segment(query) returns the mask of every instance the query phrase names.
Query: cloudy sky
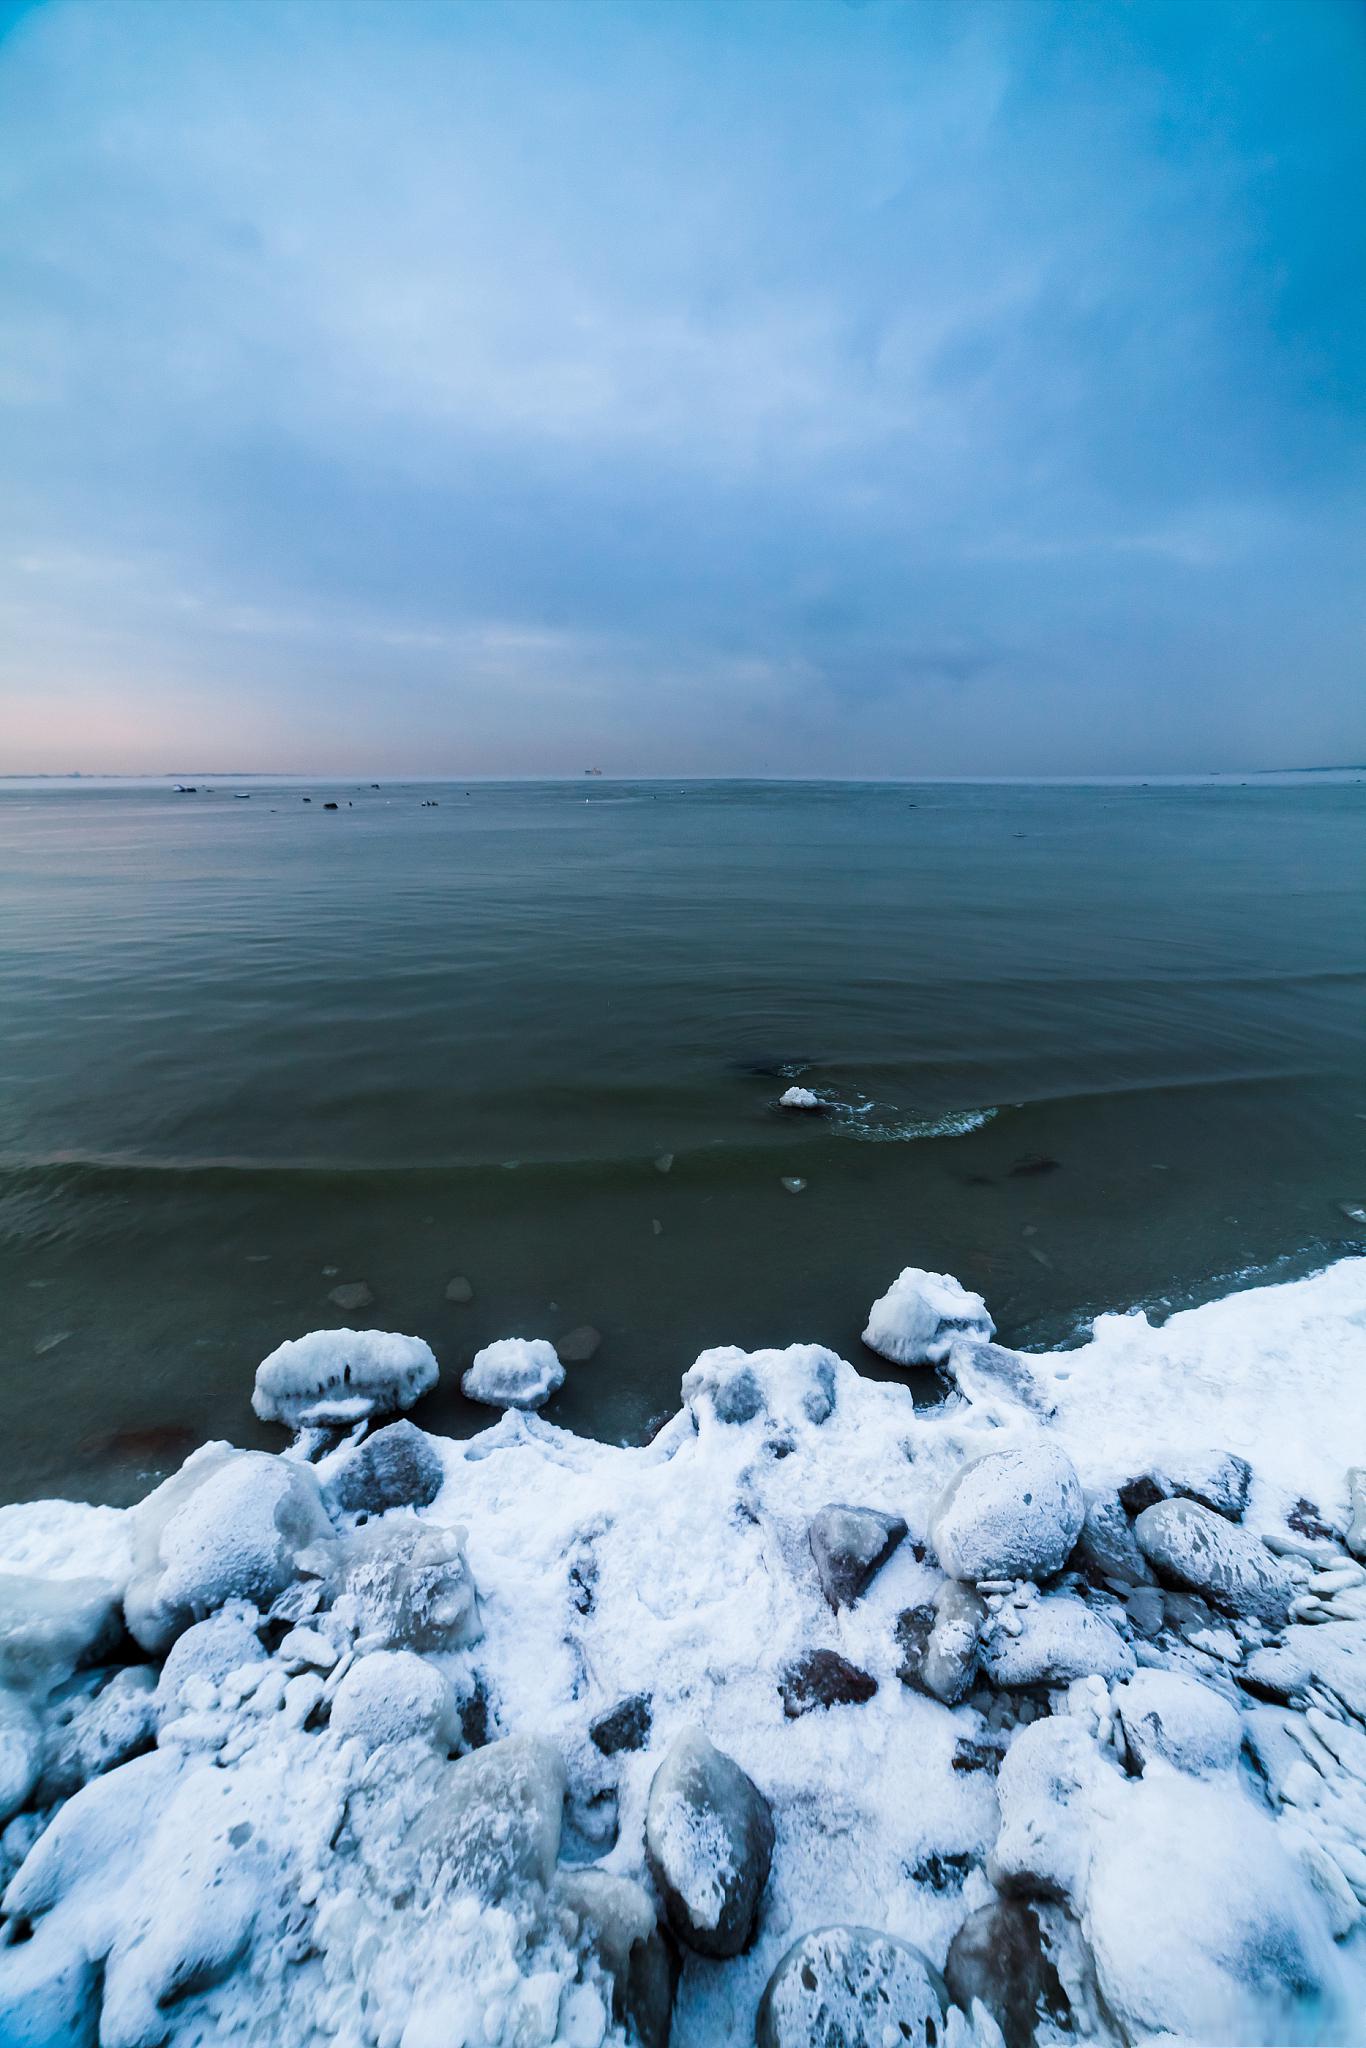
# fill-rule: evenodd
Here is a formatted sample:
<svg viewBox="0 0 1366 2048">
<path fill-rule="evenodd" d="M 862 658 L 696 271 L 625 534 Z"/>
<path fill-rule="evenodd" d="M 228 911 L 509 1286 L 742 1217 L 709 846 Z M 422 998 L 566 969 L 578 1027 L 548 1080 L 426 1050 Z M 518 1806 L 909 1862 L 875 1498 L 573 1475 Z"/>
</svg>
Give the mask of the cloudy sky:
<svg viewBox="0 0 1366 2048">
<path fill-rule="evenodd" d="M 0 0 L 0 770 L 251 768 L 497 773 L 972 774 L 1154 771 L 1366 761 L 1366 8 L 1347 0 L 695 0 L 194 0 Z"/>
</svg>

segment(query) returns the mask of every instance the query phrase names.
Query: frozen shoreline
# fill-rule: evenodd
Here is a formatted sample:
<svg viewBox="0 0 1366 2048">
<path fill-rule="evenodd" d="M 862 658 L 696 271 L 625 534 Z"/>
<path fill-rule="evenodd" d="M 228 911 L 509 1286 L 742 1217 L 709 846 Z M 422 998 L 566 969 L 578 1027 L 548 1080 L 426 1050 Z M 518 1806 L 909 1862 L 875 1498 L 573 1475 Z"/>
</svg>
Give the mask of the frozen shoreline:
<svg viewBox="0 0 1366 2048">
<path fill-rule="evenodd" d="M 705 1353 L 684 1379 L 684 1405 L 648 1446 L 608 1447 L 512 1411 L 467 1443 L 401 1433 L 390 1473 L 347 1439 L 320 1457 L 210 1454 L 132 1511 L 44 1503 L 0 1509 L 0 1573 L 99 1586 L 0 1583 L 4 1777 L 22 1796 L 1 1841 L 8 1945 L 0 1953 L 0 2042 L 204 2043 L 251 2038 L 412 2048 L 667 2039 L 668 1948 L 653 1926 L 679 1870 L 646 1847 L 655 1775 L 692 1726 L 742 1770 L 770 1809 L 775 1840 L 750 1945 L 728 1958 L 706 1957 L 685 1930 L 671 2032 L 675 2048 L 752 2039 L 765 1982 L 798 1937 L 838 1923 L 910 1942 L 939 1972 L 964 1921 L 1002 1896 L 1039 1902 L 1024 1922 L 1049 1990 L 1035 2038 L 1366 2041 L 1366 1575 L 1346 1549 L 1349 1467 L 1366 1460 L 1366 1259 L 1348 1259 L 1309 1279 L 1232 1295 L 1151 1328 L 1142 1315 L 1104 1316 L 1080 1350 L 1020 1357 L 959 1329 L 944 1344 L 958 1396 L 933 1411 L 816 1347 Z M 955 1625 L 965 1697 L 953 1706 L 924 1688 L 941 1549 L 1001 1539 L 1001 1501 L 939 1513 L 943 1493 L 973 1459 L 1003 1451 L 1073 1463 L 1091 1510 L 1079 1548 L 1062 1486 L 1063 1555 L 1031 1571 L 975 1567 Z M 1215 1602 L 1156 1577 L 1133 1533 L 1140 1502 L 1192 1492 L 1214 1500 L 1241 1579 Z M 832 1607 L 813 1523 L 836 1502 L 906 1526 L 857 1595 Z M 694 1904 L 745 1876 L 713 1813 L 670 1818 Z M 939 2043 L 996 2043 L 990 2013 L 952 2002 L 928 2022 Z M 960 1942 L 948 1989 L 966 2003 L 967 1952 Z M 1266 1588 L 1248 1593 L 1248 1554 L 1265 1561 Z M 1139 1535 L 1157 1550 L 1165 1508 Z"/>
</svg>

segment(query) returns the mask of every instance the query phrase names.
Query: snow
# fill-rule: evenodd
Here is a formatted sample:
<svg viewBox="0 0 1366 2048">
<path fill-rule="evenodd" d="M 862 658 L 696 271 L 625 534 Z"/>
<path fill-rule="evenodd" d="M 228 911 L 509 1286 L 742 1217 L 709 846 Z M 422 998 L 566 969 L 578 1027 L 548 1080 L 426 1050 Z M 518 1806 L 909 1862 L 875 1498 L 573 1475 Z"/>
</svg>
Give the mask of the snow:
<svg viewBox="0 0 1366 2048">
<path fill-rule="evenodd" d="M 819 1111 L 825 1107 L 822 1098 L 811 1090 L 798 1085 L 792 1085 L 779 1097 L 779 1106 L 784 1109 L 804 1111 Z"/>
<path fill-rule="evenodd" d="M 295 1429 L 333 1424 L 349 1425 L 361 1419 L 404 1411 L 438 1382 L 438 1365 L 430 1346 L 421 1339 L 387 1331 L 319 1330 L 281 1344 L 257 1368 L 253 1406 L 260 1419 L 279 1421 Z"/>
<path fill-rule="evenodd" d="M 489 1405 L 527 1410 L 540 1409 L 563 1382 L 566 1373 L 553 1345 L 548 1340 L 511 1338 L 495 1341 L 477 1352 L 471 1366 L 462 1379 L 462 1389 L 469 1399 Z"/>
<path fill-rule="evenodd" d="M 943 1363 L 954 1345 L 964 1340 L 989 1341 L 996 1328 L 980 1295 L 964 1289 L 954 1276 L 905 1267 L 890 1289 L 873 1304 L 863 1334 L 864 1345 L 892 1362 L 907 1366 Z"/>
<path fill-rule="evenodd" d="M 764 1986 L 794 1946 L 835 1927 L 918 1950 L 937 1973 L 956 1932 L 998 1894 L 1064 1901 L 1078 1960 L 1063 1976 L 1095 2048 L 1151 2038 L 1366 2042 L 1366 1577 L 1342 1546 L 1285 1523 L 1302 1496 L 1344 1527 L 1347 1461 L 1366 1434 L 1366 1261 L 1355 1259 L 1289 1287 L 1250 1291 L 1152 1326 L 1142 1317 L 1102 1317 L 1091 1342 L 928 1410 L 817 1346 L 705 1352 L 685 1378 L 683 1407 L 644 1447 L 604 1446 L 513 1410 L 468 1442 L 427 1438 L 444 1482 L 424 1504 L 398 1503 L 363 1523 L 326 1505 L 350 1446 L 320 1464 L 209 1445 L 133 1511 L 48 1504 L 0 1511 L 0 1569 L 46 1583 L 96 1579 L 122 1597 L 154 1663 L 138 1666 L 94 1636 L 74 1653 L 155 1673 L 156 1747 L 127 1757 L 146 1683 L 40 1659 L 1 1694 L 19 1746 L 36 1720 L 47 1757 L 89 1711 L 91 1741 L 66 1745 L 62 1770 L 88 1781 L 0 1832 L 5 1911 L 30 1937 L 0 1948 L 0 2040 L 186 2048 L 248 2036 L 311 2048 L 624 2048 L 669 2001 L 646 1821 L 660 1768 L 700 1734 L 719 1763 L 699 1775 L 712 1787 L 746 1778 L 773 1815 L 772 1857 L 750 1946 L 720 1961 L 683 1946 L 672 2048 L 752 2039 Z M 1153 1626 L 1140 1635 L 1105 1582 L 1068 1568 L 1083 1502 L 1147 1471 L 1186 1473 L 1229 1451 L 1254 1467 L 1241 1542 L 1292 1545 L 1277 1566 L 1296 1586 L 1291 1625 L 1147 1587 Z M 1021 1528 L 1030 1544 L 986 1557 L 960 1620 L 968 1692 L 952 1706 L 900 1680 L 902 1619 L 946 1602 L 943 1548 Z M 658 1802 L 655 1860 L 705 1928 L 751 1847 L 726 1796 Z M 831 1608 L 812 1553 L 811 1524 L 831 1502 L 907 1525 L 854 1604 Z M 789 1719 L 780 1686 L 791 1665 L 825 1649 L 877 1680 L 866 1700 Z M 629 1700 L 642 1700 L 641 1745 L 603 1754 L 590 1730 Z M 950 2008 L 940 2048 L 998 2048 L 993 2021 Z M 969 1667 L 981 1607 L 983 1650 L 998 1682 Z"/>
</svg>

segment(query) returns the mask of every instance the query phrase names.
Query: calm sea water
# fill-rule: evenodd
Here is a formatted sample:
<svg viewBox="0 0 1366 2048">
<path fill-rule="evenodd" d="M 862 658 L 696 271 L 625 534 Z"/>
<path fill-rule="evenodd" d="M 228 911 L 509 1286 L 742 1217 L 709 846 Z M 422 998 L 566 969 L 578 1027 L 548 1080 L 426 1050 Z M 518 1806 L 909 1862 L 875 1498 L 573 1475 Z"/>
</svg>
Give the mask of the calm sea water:
<svg viewBox="0 0 1366 2048">
<path fill-rule="evenodd" d="M 154 785 L 0 784 L 0 1361 L 4 1398 L 0 1494 L 13 1499 L 56 1489 L 125 1500 L 209 1434 L 275 1444 L 248 1408 L 254 1366 L 283 1337 L 352 1321 L 424 1334 L 441 1358 L 444 1385 L 420 1419 L 463 1433 L 489 1420 L 458 1394 L 459 1371 L 490 1337 L 597 1326 L 603 1344 L 546 1412 L 603 1437 L 637 1436 L 675 1403 L 679 1376 L 704 1344 L 820 1340 L 855 1358 L 865 1307 L 905 1262 L 950 1270 L 985 1293 L 1007 1342 L 1059 1341 L 1101 1307 L 1198 1300 L 1247 1270 L 1299 1271 L 1363 1240 L 1339 1204 L 1366 1200 L 1366 789 L 1357 778 L 1294 781 L 1136 786 L 610 784 L 336 786 L 217 780 L 191 797 Z M 778 1113 L 775 1098 L 796 1078 L 838 1105 L 819 1121 Z M 328 1293 L 362 1280 L 374 1306 L 348 1316 Z M 454 1275 L 473 1283 L 468 1305 L 445 1300 Z"/>
</svg>

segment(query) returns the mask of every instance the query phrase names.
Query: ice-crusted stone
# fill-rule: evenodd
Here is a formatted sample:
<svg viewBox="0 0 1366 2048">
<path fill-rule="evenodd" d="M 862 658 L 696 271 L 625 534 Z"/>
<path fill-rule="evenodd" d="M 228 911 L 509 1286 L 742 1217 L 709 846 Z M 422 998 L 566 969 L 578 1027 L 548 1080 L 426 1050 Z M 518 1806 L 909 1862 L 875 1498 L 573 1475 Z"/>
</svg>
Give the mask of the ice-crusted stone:
<svg viewBox="0 0 1366 2048">
<path fill-rule="evenodd" d="M 536 1736 L 520 1735 L 501 1739 L 443 1766 L 429 1798 L 403 1838 L 405 1860 L 437 1874 L 450 1890 L 472 1892 L 487 1905 L 495 1905 L 526 1886 L 545 1888 L 554 1876 L 560 1846 L 566 1779 L 562 1757 L 552 1744 Z"/>
<path fill-rule="evenodd" d="M 966 1695 L 977 1668 L 980 1633 L 988 1609 L 975 1588 L 958 1580 L 945 1580 L 925 1609 L 910 1610 L 898 1620 L 897 1640 L 903 1656 L 897 1674 L 901 1681 L 952 1706 Z"/>
<path fill-rule="evenodd" d="M 930 1535 L 943 1568 L 952 1577 L 964 1580 L 1042 1578 L 1059 1570 L 1074 1546 L 1084 1519 L 1084 1496 L 1074 1465 L 1059 1444 L 1042 1433 L 1034 1433 L 964 1464 L 949 1484 L 936 1507 Z"/>
<path fill-rule="evenodd" d="M 595 1868 L 562 1871 L 555 1881 L 555 1899 L 577 1917 L 580 1940 L 593 1952 L 612 1981 L 612 2018 L 640 2048 L 668 2048 L 674 1994 L 678 1972 L 677 1952 L 658 1928 L 655 1905 L 639 1882 Z"/>
<path fill-rule="evenodd" d="M 990 1340 L 995 1328 L 981 1295 L 965 1290 L 954 1276 L 905 1267 L 888 1291 L 872 1305 L 862 1340 L 869 1349 L 894 1363 L 905 1366 L 937 1364 L 948 1358 L 952 1345 L 965 1339 Z"/>
<path fill-rule="evenodd" d="M 759 1417 L 780 1428 L 799 1430 L 825 1423 L 836 1408 L 841 1361 L 822 1346 L 793 1345 L 781 1350 L 773 1349 L 747 1352 L 737 1347 L 715 1347 L 702 1352 L 681 1382 L 682 1401 L 697 1426 L 711 1420 L 726 1426 L 741 1426 Z"/>
<path fill-rule="evenodd" d="M 8 2048 L 97 2048 L 100 2006 L 97 1964 L 59 1926 L 42 1923 L 29 1939 L 0 1948 L 0 2041 Z"/>
<path fill-rule="evenodd" d="M 819 1510 L 810 1524 L 809 1541 L 821 1586 L 832 1608 L 851 1605 L 860 1599 L 876 1574 L 888 1560 L 908 1532 L 904 1519 L 871 1509 L 833 1503 Z"/>
<path fill-rule="evenodd" d="M 471 1400 L 487 1405 L 525 1410 L 540 1409 L 563 1382 L 566 1373 L 553 1345 L 545 1339 L 505 1338 L 479 1349 L 461 1382 L 463 1392 Z"/>
<path fill-rule="evenodd" d="M 154 1711 L 159 1727 L 169 1724 L 185 1709 L 185 1687 L 195 1679 L 216 1689 L 230 1673 L 265 1660 L 266 1653 L 258 1635 L 259 1617 L 256 1609 L 248 1603 L 235 1603 L 187 1629 L 171 1647 L 160 1672 L 154 1696 Z"/>
<path fill-rule="evenodd" d="M 348 1513 L 380 1515 L 395 1507 L 427 1508 L 440 1492 L 445 1476 L 441 1456 L 432 1439 L 409 1420 L 403 1418 L 374 1432 L 343 1460 L 332 1477 L 327 1491 L 338 1507 Z"/>
<path fill-rule="evenodd" d="M 1113 1699 L 1133 1763 L 1141 1769 L 1154 1759 L 1195 1775 L 1231 1767 L 1237 1758 L 1242 1734 L 1239 1714 L 1221 1694 L 1187 1674 L 1151 1668 L 1141 1670 L 1116 1689 Z"/>
<path fill-rule="evenodd" d="M 128 1854 L 180 1772 L 180 1760 L 158 1750 L 140 1756 L 95 1779 L 61 1807 L 29 1853 L 3 1895 L 3 1912 L 33 1920 L 53 1907 L 79 1880 L 98 1875 L 108 1860 Z"/>
<path fill-rule="evenodd" d="M 57 1702 L 47 1727 L 39 1798 L 45 1805 L 69 1798 L 85 1783 L 137 1755 L 155 1741 L 159 1717 L 156 1702 L 157 1672 L 149 1665 L 135 1665 L 105 1675 L 97 1690 L 83 1690 Z"/>
<path fill-rule="evenodd" d="M 334 1615 L 355 1633 L 363 1646 L 428 1652 L 458 1650 L 479 1639 L 481 1632 L 476 1592 L 465 1555 L 465 1530 L 405 1519 L 367 1523 L 332 1546 L 329 1585 Z"/>
<path fill-rule="evenodd" d="M 1062 1715 L 1031 1723 L 1016 1734 L 998 1772 L 997 1789 L 1002 1824 L 988 1862 L 988 1874 L 1003 1893 L 1074 1901 L 1084 1889 L 1092 1845 L 1091 1814 L 1108 1769 L 1091 1735 L 1079 1719 Z"/>
<path fill-rule="evenodd" d="M 1253 1475 L 1250 1462 L 1232 1453 L 1212 1451 L 1203 1453 L 1190 1452 L 1125 1482 L 1118 1491 L 1121 1503 L 1130 1515 L 1136 1516 L 1161 1499 L 1180 1497 L 1192 1499 L 1231 1520 L 1240 1521 L 1245 1511 Z"/>
<path fill-rule="evenodd" d="M 176 1637 L 192 1624 L 235 1599 L 266 1606 L 295 1578 L 300 1553 L 333 1533 L 312 1469 L 292 1460 L 218 1444 L 206 1446 L 133 1510 L 135 1565 L 123 1605 L 130 1634 L 150 1654 L 164 1654 Z"/>
<path fill-rule="evenodd" d="M 460 1734 L 460 1719 L 452 1687 L 442 1671 L 411 1651 L 376 1651 L 357 1659 L 342 1677 L 332 1701 L 330 1724 L 337 1737 L 357 1740 L 367 1751 L 417 1737 L 446 1752 L 456 1744 Z"/>
<path fill-rule="evenodd" d="M 967 2013 L 980 2001 L 1000 2029 L 1005 2048 L 1034 2048 L 1041 2023 L 1050 2030 L 1065 2027 L 1071 2006 L 1054 1962 L 1036 1902 L 1001 1897 L 970 1914 L 953 1938 L 945 1958 L 944 1975 L 949 1996 Z"/>
<path fill-rule="evenodd" d="M 845 1704 L 862 1704 L 873 1697 L 878 1689 L 876 1679 L 832 1650 L 819 1648 L 804 1653 L 787 1665 L 780 1676 L 779 1687 L 786 1717 L 794 1719 L 810 1712 Z"/>
<path fill-rule="evenodd" d="M 1337 1622 L 1308 1625 L 1296 1624 L 1285 1630 L 1284 1654 L 1304 1676 L 1303 1681 L 1335 1694 L 1357 1720 L 1366 1723 L 1366 1622 Z"/>
<path fill-rule="evenodd" d="M 119 1593 L 112 1585 L 98 1578 L 57 1579 L 10 1572 L 0 1573 L 0 1685 L 29 1691 L 40 1697 L 78 1669 L 100 1660 L 114 1649 L 122 1632 Z"/>
<path fill-rule="evenodd" d="M 1043 1421 L 1056 1414 L 1056 1402 L 1029 1357 L 976 1337 L 955 1338 L 939 1368 L 969 1401 L 997 1407 L 1003 1401 L 1025 1408 Z"/>
<path fill-rule="evenodd" d="M 646 1816 L 646 1855 L 672 1930 L 685 1945 L 706 1956 L 722 1958 L 740 1954 L 750 1939 L 770 1869 L 775 1828 L 767 1799 L 736 1762 L 712 1746 L 700 1727 L 685 1730 L 673 1744 L 651 1783 Z"/>
<path fill-rule="evenodd" d="M 1366 1561 L 1366 1467 L 1353 1467 L 1348 1469 L 1346 1476 L 1349 1516 L 1345 1539 L 1347 1549 L 1357 1560 Z"/>
<path fill-rule="evenodd" d="M 1109 1682 L 1129 1676 L 1135 1669 L 1134 1653 L 1116 1629 L 1079 1599 L 1066 1595 L 1056 1595 L 1003 1611 L 985 1633 L 981 1651 L 981 1666 L 992 1683 L 999 1687 L 1066 1684 L 1083 1677 L 1097 1676 Z"/>
<path fill-rule="evenodd" d="M 1283 1625 L 1301 1580 L 1284 1562 L 1273 1555 L 1261 1541 L 1203 1505 L 1186 1498 L 1171 1498 L 1155 1504 L 1141 1512 L 1134 1527 L 1140 1548 L 1162 1578 L 1205 1595 L 1214 1605 L 1235 1615 L 1252 1616 L 1272 1626 Z"/>
<path fill-rule="evenodd" d="M 1337 1959 L 1325 1916 L 1302 1866 L 1282 1846 L 1277 1829 L 1244 1794 L 1231 1773 L 1204 1780 L 1161 1771 L 1131 1784 L 1121 1820 L 1100 1831 L 1091 1866 L 1086 1915 L 1101 1991 L 1126 2040 L 1170 2033 L 1190 2040 L 1267 2044 L 1337 2040 L 1347 2022 Z"/>
<path fill-rule="evenodd" d="M 934 2048 L 940 2042 L 947 2002 L 943 1979 L 926 1957 L 913 1945 L 868 1927 L 832 1925 L 807 1932 L 785 1952 L 769 1978 L 755 2022 L 757 2048 L 884 2048 L 893 2041 L 901 2048 Z"/>
<path fill-rule="evenodd" d="M 406 1411 L 438 1382 L 438 1365 L 426 1341 L 390 1331 L 318 1330 L 281 1344 L 257 1367 L 252 1407 L 262 1420 L 277 1421 L 295 1429 L 332 1425 L 347 1425 L 371 1417 Z"/>
<path fill-rule="evenodd" d="M 1152 1570 L 1139 1548 L 1130 1520 L 1116 1491 L 1087 1491 L 1085 1516 L 1072 1559 L 1072 1568 L 1081 1570 L 1094 1582 L 1117 1582 L 1130 1586 L 1149 1585 L 1153 1579 Z"/>
<path fill-rule="evenodd" d="M 0 1690 L 0 1826 L 8 1821 L 28 1800 L 37 1782 L 42 1761 L 43 1739 L 40 1724 L 28 1702 L 12 1692 Z"/>
<path fill-rule="evenodd" d="M 826 1106 L 821 1097 L 813 1091 L 799 1085 L 792 1085 L 786 1089 L 778 1099 L 779 1107 L 783 1109 L 810 1112 L 823 1110 Z"/>
</svg>

